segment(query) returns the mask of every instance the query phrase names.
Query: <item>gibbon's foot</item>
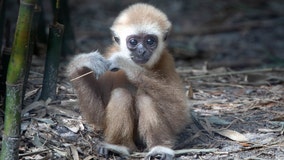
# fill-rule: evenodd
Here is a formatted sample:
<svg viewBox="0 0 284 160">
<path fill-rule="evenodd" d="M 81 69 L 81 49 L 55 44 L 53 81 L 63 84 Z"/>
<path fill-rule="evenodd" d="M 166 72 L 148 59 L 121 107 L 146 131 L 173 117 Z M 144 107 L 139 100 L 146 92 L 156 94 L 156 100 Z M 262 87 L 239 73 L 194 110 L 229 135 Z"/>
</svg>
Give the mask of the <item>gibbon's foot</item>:
<svg viewBox="0 0 284 160">
<path fill-rule="evenodd" d="M 146 160 L 152 160 L 156 159 L 163 160 L 173 160 L 174 158 L 174 151 L 171 149 L 166 147 L 160 146 L 155 146 L 157 147 L 153 147 L 146 156 L 145 159 Z"/>
<path fill-rule="evenodd" d="M 130 153 L 128 148 L 124 146 L 117 145 L 105 143 L 101 144 L 100 143 L 97 147 L 97 151 L 100 156 L 107 158 L 109 158 L 110 155 L 116 155 L 122 158 L 123 159 L 127 159 L 129 157 Z"/>
<path fill-rule="evenodd" d="M 172 160 L 175 158 L 171 155 L 166 153 L 158 153 L 154 155 L 153 154 L 151 155 L 147 155 L 145 158 L 145 160 L 156 160 L 154 159 L 163 160 Z"/>
</svg>

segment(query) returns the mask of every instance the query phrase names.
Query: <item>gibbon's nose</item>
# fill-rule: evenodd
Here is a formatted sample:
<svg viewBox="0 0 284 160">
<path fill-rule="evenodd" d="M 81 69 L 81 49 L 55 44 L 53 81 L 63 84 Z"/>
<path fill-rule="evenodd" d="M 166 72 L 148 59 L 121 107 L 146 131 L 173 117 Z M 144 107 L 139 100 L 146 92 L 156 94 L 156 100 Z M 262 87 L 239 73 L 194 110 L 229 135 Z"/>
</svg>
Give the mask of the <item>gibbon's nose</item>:
<svg viewBox="0 0 284 160">
<path fill-rule="evenodd" d="M 140 56 L 144 56 L 146 52 L 146 50 L 142 44 L 139 44 L 137 48 L 138 50 L 137 54 Z"/>
</svg>

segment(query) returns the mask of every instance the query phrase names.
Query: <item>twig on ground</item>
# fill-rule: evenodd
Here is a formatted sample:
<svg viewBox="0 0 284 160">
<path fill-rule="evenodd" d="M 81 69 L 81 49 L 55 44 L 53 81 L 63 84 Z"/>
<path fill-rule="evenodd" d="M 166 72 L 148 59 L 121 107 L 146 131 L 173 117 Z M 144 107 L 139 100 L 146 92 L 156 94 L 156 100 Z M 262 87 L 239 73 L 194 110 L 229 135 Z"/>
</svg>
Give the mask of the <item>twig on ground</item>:
<svg viewBox="0 0 284 160">
<path fill-rule="evenodd" d="M 19 154 L 19 157 L 31 156 L 34 155 L 48 152 L 49 151 L 51 150 L 49 149 L 43 149 L 45 150 L 41 150 L 27 153 Z"/>
<path fill-rule="evenodd" d="M 175 154 L 176 156 L 192 153 L 192 154 L 203 153 L 210 153 L 215 152 L 218 150 L 215 148 L 211 148 L 207 149 L 187 149 L 175 150 Z M 136 158 L 138 158 L 145 157 L 147 153 L 143 152 L 134 152 L 131 156 L 131 157 Z"/>
</svg>

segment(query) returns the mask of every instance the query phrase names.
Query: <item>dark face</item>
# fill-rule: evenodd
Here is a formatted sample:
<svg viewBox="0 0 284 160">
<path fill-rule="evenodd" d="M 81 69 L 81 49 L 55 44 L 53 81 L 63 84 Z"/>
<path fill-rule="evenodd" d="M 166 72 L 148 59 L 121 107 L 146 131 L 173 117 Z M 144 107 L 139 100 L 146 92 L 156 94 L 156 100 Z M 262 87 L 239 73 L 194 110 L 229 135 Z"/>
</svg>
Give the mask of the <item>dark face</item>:
<svg viewBox="0 0 284 160">
<path fill-rule="evenodd" d="M 148 34 L 140 34 L 138 35 L 131 35 L 126 38 L 126 43 L 128 48 L 131 52 L 131 58 L 135 63 L 140 64 L 144 64 L 148 62 L 148 61 L 151 57 L 155 49 L 157 48 L 158 44 L 158 38 L 156 35 Z"/>
</svg>

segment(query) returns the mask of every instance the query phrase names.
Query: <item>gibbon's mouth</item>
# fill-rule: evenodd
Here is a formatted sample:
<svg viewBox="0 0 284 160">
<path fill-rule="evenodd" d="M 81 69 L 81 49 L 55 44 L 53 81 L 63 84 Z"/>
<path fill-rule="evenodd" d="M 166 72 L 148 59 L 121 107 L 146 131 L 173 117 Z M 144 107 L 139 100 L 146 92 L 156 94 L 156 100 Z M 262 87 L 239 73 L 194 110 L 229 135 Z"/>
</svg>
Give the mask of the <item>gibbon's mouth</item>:
<svg viewBox="0 0 284 160">
<path fill-rule="evenodd" d="M 140 64 L 144 64 L 148 62 L 150 58 L 146 57 L 145 57 L 131 56 L 131 58 L 135 63 Z"/>
</svg>

